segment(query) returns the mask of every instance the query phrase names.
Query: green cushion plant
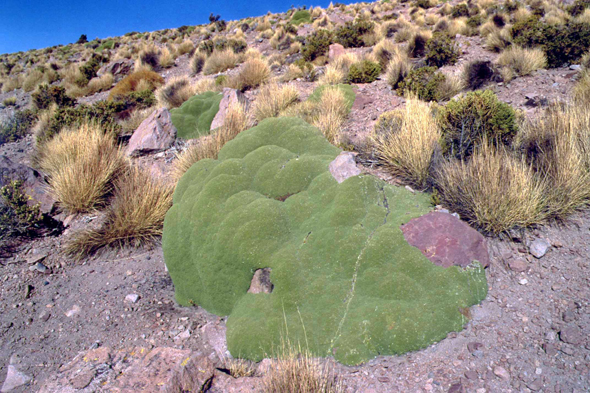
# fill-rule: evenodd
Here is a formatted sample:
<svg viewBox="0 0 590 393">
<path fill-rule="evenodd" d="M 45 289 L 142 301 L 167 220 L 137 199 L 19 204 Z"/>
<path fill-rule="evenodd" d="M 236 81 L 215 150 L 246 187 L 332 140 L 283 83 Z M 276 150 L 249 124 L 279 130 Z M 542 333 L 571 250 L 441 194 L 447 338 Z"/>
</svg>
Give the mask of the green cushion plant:
<svg viewBox="0 0 590 393">
<path fill-rule="evenodd" d="M 317 356 L 332 356 L 344 364 L 358 364 L 378 355 L 399 354 L 425 347 L 444 338 L 451 331 L 460 330 L 467 320 L 462 312 L 464 308 L 480 302 L 486 295 L 487 287 L 484 270 L 477 262 L 466 268 L 436 266 L 404 240 L 400 225 L 429 211 L 429 197 L 424 194 L 415 195 L 402 187 L 392 186 L 373 176 L 365 175 L 352 177 L 339 184 L 329 172 L 329 165 L 341 151 L 328 143 L 318 129 L 297 118 L 271 118 L 240 134 L 221 149 L 217 160 L 205 159 L 192 166 L 181 179 L 176 188 L 173 207 L 169 210 L 164 223 L 163 247 L 166 264 L 175 286 L 176 298 L 181 305 L 198 305 L 217 315 L 227 316 L 227 342 L 231 355 L 257 361 L 272 354 L 285 338 L 300 344 Z M 272 293 L 247 293 L 255 270 L 271 268 L 270 279 L 274 286 Z"/>
<path fill-rule="evenodd" d="M 177 108 L 171 110 L 171 120 L 177 130 L 177 137 L 187 139 L 199 138 L 201 136 L 209 134 L 212 121 L 219 110 L 219 105 L 223 95 L 216 92 L 206 92 L 192 97 Z"/>
</svg>

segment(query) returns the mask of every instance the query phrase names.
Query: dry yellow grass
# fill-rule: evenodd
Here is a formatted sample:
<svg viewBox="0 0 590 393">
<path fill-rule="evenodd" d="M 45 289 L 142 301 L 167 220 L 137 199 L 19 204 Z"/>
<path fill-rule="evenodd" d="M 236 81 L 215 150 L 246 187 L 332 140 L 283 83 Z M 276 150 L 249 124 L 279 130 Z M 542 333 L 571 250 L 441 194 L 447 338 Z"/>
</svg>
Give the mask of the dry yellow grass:
<svg viewBox="0 0 590 393">
<path fill-rule="evenodd" d="M 44 73 L 39 70 L 35 69 L 30 71 L 25 75 L 22 85 L 23 90 L 26 92 L 30 92 L 34 90 L 39 84 L 43 82 L 44 78 Z"/>
<path fill-rule="evenodd" d="M 336 84 L 344 83 L 347 75 L 344 71 L 335 65 L 329 64 L 325 69 L 324 74 L 320 77 L 319 82 L 321 84 L 335 85 Z"/>
<path fill-rule="evenodd" d="M 214 51 L 206 60 L 204 64 L 203 71 L 204 74 L 207 75 L 219 73 L 235 67 L 239 64 L 241 60 L 241 56 L 237 54 L 231 49 L 227 49 L 222 51 Z"/>
<path fill-rule="evenodd" d="M 530 49 L 518 47 L 514 45 L 504 50 L 504 51 L 497 59 L 498 64 L 510 68 L 517 76 L 526 76 L 531 74 L 537 70 L 546 67 L 547 63 L 547 59 L 545 53 L 540 49 Z"/>
<path fill-rule="evenodd" d="M 341 383 L 337 382 L 333 368 L 328 362 L 313 358 L 309 351 L 298 346 L 293 345 L 288 341 L 283 344 L 263 378 L 262 383 L 262 391 L 265 393 L 337 393 L 344 392 L 344 388 Z"/>
<path fill-rule="evenodd" d="M 522 127 L 518 137 L 518 144 L 533 164 L 537 171 L 547 178 L 548 186 L 546 191 L 547 197 L 547 211 L 551 217 L 562 219 L 579 209 L 587 206 L 590 201 L 590 139 L 590 114 L 584 104 L 561 107 L 557 105 L 549 108 L 537 121 L 527 123 Z"/>
<path fill-rule="evenodd" d="M 502 147 L 498 149 L 485 142 L 474 152 L 469 161 L 452 160 L 443 162 L 437 170 L 435 181 L 439 197 L 443 205 L 456 212 L 464 219 L 487 233 L 501 233 L 515 227 L 526 227 L 541 223 L 546 219 L 545 204 L 545 182 L 536 175 L 532 167 L 522 158 L 515 157 Z"/>
<path fill-rule="evenodd" d="M 341 141 L 341 136 L 340 129 L 345 120 L 348 113 L 348 104 L 343 92 L 338 88 L 328 87 L 323 90 L 320 100 L 317 104 L 317 114 L 313 119 L 311 124 L 319 128 L 329 142 L 335 145 L 339 145 Z"/>
<path fill-rule="evenodd" d="M 194 95 L 194 88 L 192 87 L 188 78 L 184 76 L 178 76 L 171 79 L 164 85 L 159 88 L 155 91 L 158 107 L 164 107 L 168 109 L 177 108 Z"/>
<path fill-rule="evenodd" d="M 194 94 L 200 94 L 209 91 L 220 91 L 222 90 L 222 86 L 216 84 L 214 79 L 208 78 L 204 78 L 206 79 L 201 79 L 196 82 L 193 86 L 194 92 Z"/>
<path fill-rule="evenodd" d="M 275 84 L 269 84 L 261 88 L 255 101 L 253 110 L 255 119 L 259 121 L 269 117 L 275 117 L 282 111 L 299 100 L 299 94 L 296 88 L 290 85 L 282 86 Z"/>
<path fill-rule="evenodd" d="M 462 91 L 465 87 L 465 82 L 463 78 L 454 74 L 445 74 L 445 78 L 443 82 L 438 86 L 438 94 L 439 100 L 444 101 L 449 100 Z"/>
<path fill-rule="evenodd" d="M 79 258 L 96 252 L 104 247 L 122 247 L 127 246 L 138 247 L 143 244 L 157 241 L 162 233 L 164 217 L 166 213 L 171 206 L 174 187 L 153 178 L 149 172 L 145 169 L 135 167 L 128 170 L 116 181 L 114 188 L 113 199 L 106 212 L 105 221 L 99 229 L 86 230 L 75 236 L 66 247 L 66 253 Z"/>
<path fill-rule="evenodd" d="M 51 192 L 63 208 L 72 213 L 78 213 L 91 210 L 104 203 L 105 196 L 112 190 L 112 183 L 126 165 L 126 161 L 113 133 L 103 131 L 99 126 L 87 123 L 77 128 L 62 131 L 43 145 L 39 152 L 38 160 L 40 168 L 48 175 Z"/>
<path fill-rule="evenodd" d="M 191 71 L 193 75 L 199 74 L 203 69 L 206 59 L 206 55 L 197 51 L 193 56 L 190 61 Z"/>
<path fill-rule="evenodd" d="M 95 77 L 90 80 L 87 86 L 81 87 L 76 84 L 65 83 L 67 94 L 75 98 L 82 97 L 94 94 L 98 92 L 109 90 L 112 86 L 114 81 L 114 77 L 111 73 L 107 73 L 99 77 Z"/>
<path fill-rule="evenodd" d="M 12 76 L 6 79 L 2 86 L 2 92 L 4 93 L 9 92 L 22 87 L 23 79 L 22 75 L 17 75 L 19 76 Z"/>
<path fill-rule="evenodd" d="M 266 61 L 258 58 L 253 58 L 246 61 L 239 73 L 229 78 L 227 85 L 232 88 L 244 91 L 250 89 L 256 88 L 263 84 L 267 83 L 271 77 L 271 71 L 269 66 Z"/>
<path fill-rule="evenodd" d="M 159 58 L 159 65 L 163 68 L 169 68 L 173 66 L 174 66 L 175 62 L 176 55 L 175 51 L 170 49 L 166 47 L 161 50 L 161 52 Z"/>
<path fill-rule="evenodd" d="M 229 106 L 227 115 L 222 126 L 214 134 L 203 137 L 198 140 L 177 156 L 177 160 L 174 165 L 172 172 L 172 177 L 176 182 L 196 162 L 205 158 L 216 159 L 220 149 L 228 142 L 250 126 L 250 122 L 248 118 L 246 110 L 242 104 L 235 104 Z"/>
<path fill-rule="evenodd" d="M 373 54 L 380 64 L 382 69 L 386 69 L 389 62 L 396 54 L 400 52 L 399 47 L 391 40 L 387 39 L 383 39 L 374 47 L 372 52 Z"/>
<path fill-rule="evenodd" d="M 431 111 L 430 105 L 413 98 L 407 101 L 405 107 L 386 115 L 379 123 L 370 139 L 375 150 L 376 155 L 391 172 L 405 181 L 421 189 L 427 188 L 429 182 L 430 172 L 434 151 L 441 136 L 441 132 Z"/>
<path fill-rule="evenodd" d="M 153 113 L 156 108 L 154 107 L 138 110 L 134 110 L 128 118 L 119 122 L 122 128 L 122 134 L 129 134 L 133 133 L 148 116 Z"/>
<path fill-rule="evenodd" d="M 573 89 L 573 95 L 575 102 L 579 105 L 590 105 L 590 70 L 586 67 L 582 73 L 580 78 L 576 84 Z"/>
<path fill-rule="evenodd" d="M 390 60 L 387 67 L 386 72 L 386 79 L 389 85 L 396 89 L 398 83 L 402 81 L 408 74 L 412 70 L 413 66 L 408 57 L 406 53 L 401 51 L 395 53 Z"/>
<path fill-rule="evenodd" d="M 194 50 L 194 46 L 193 42 L 189 40 L 185 40 L 180 44 L 176 47 L 176 52 L 177 56 L 180 56 L 189 53 Z"/>
</svg>

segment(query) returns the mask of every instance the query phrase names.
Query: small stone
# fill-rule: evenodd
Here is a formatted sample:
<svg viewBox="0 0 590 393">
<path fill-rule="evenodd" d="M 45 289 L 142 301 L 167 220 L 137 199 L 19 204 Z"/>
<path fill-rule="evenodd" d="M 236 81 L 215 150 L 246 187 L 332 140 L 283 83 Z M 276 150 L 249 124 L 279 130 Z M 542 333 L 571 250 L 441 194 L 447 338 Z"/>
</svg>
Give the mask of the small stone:
<svg viewBox="0 0 590 393">
<path fill-rule="evenodd" d="M 470 371 L 466 371 L 465 374 L 464 374 L 467 379 L 472 380 L 476 380 L 478 379 L 478 375 L 476 371 L 472 370 L 468 370 Z"/>
<path fill-rule="evenodd" d="M 72 309 L 69 310 L 64 314 L 68 317 L 72 317 L 80 313 L 81 309 L 78 305 L 74 305 L 72 308 Z"/>
<path fill-rule="evenodd" d="M 506 369 L 500 366 L 495 366 L 497 367 L 494 367 L 493 371 L 496 376 L 506 381 L 510 379 L 510 375 Z"/>
<path fill-rule="evenodd" d="M 128 294 L 125 298 L 125 300 L 126 302 L 135 303 L 140 299 L 139 295 L 135 294 Z"/>
<path fill-rule="evenodd" d="M 567 310 L 562 314 L 562 318 L 564 322 L 568 323 L 574 321 L 575 319 L 575 313 L 571 310 Z"/>
<path fill-rule="evenodd" d="M 523 272 L 527 270 L 528 268 L 528 263 L 525 259 L 521 258 L 516 258 L 518 259 L 513 259 L 508 262 L 508 264 L 511 270 L 517 272 Z"/>
<path fill-rule="evenodd" d="M 70 379 L 71 386 L 75 389 L 83 389 L 89 385 L 92 381 L 96 375 L 94 370 L 84 370 L 76 375 Z"/>
<path fill-rule="evenodd" d="M 528 280 L 526 279 L 521 279 L 519 282 L 520 285 L 524 285 L 528 284 Z"/>
<path fill-rule="evenodd" d="M 541 375 L 542 373 L 542 369 L 538 367 L 535 369 L 535 374 L 537 375 Z"/>
<path fill-rule="evenodd" d="M 406 185 L 405 188 L 407 190 L 414 194 L 415 193 L 415 189 L 414 191 L 409 185 Z"/>
<path fill-rule="evenodd" d="M 538 378 L 533 381 L 533 382 L 526 384 L 527 387 L 533 391 L 537 391 L 541 389 L 543 387 L 543 383 L 541 378 Z"/>
<path fill-rule="evenodd" d="M 572 70 L 577 70 L 575 71 L 581 70 L 581 65 L 577 64 L 573 64 L 569 66 L 569 69 Z"/>
<path fill-rule="evenodd" d="M 556 340 L 557 339 L 557 335 L 556 334 L 554 331 L 550 331 L 545 334 L 545 339 L 550 342 L 552 342 Z"/>
<path fill-rule="evenodd" d="M 32 271 L 37 271 L 41 273 L 46 273 L 48 269 L 43 263 L 39 262 L 37 262 L 37 263 L 29 267 L 29 270 Z"/>
<path fill-rule="evenodd" d="M 535 239 L 531 244 L 529 248 L 529 251 L 531 255 L 538 259 L 544 256 L 551 246 L 551 245 L 547 240 L 543 239 Z"/>
<path fill-rule="evenodd" d="M 484 388 L 478 388 L 477 390 L 476 388 L 476 393 L 486 393 L 486 389 Z"/>
<path fill-rule="evenodd" d="M 185 340 L 191 337 L 191 333 L 189 329 L 187 329 L 177 335 L 174 339 L 175 340 Z"/>
<path fill-rule="evenodd" d="M 451 385 L 448 391 L 448 393 L 459 393 L 464 392 L 464 389 L 461 383 L 456 383 Z"/>
<path fill-rule="evenodd" d="M 581 344 L 583 340 L 583 336 L 580 330 L 577 326 L 569 326 L 562 329 L 559 334 L 562 341 L 573 345 L 577 345 Z"/>
<path fill-rule="evenodd" d="M 391 381 L 389 377 L 379 377 L 377 378 L 379 382 L 386 383 Z"/>
<path fill-rule="evenodd" d="M 44 310 L 39 314 L 38 319 L 44 322 L 47 322 L 51 315 L 47 310 Z"/>
<path fill-rule="evenodd" d="M 562 345 L 561 349 L 561 353 L 562 352 L 567 355 L 571 355 L 570 356 L 574 354 L 574 349 L 567 345 Z"/>
<path fill-rule="evenodd" d="M 476 351 L 482 351 L 484 347 L 482 343 L 478 342 L 471 342 L 467 344 L 468 351 L 473 354 Z"/>
<path fill-rule="evenodd" d="M 19 387 L 27 384 L 31 381 L 31 377 L 30 377 L 25 374 L 21 372 L 13 365 L 9 363 L 7 370 L 6 378 L 0 390 L 1 393 L 9 392 Z"/>
</svg>

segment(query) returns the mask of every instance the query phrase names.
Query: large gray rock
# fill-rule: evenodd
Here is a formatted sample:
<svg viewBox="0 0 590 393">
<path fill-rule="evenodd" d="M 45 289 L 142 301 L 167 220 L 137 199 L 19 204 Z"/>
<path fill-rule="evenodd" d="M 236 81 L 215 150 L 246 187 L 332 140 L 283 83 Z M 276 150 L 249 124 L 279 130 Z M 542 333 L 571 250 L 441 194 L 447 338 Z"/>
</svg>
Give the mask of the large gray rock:
<svg viewBox="0 0 590 393">
<path fill-rule="evenodd" d="M 490 262 L 485 239 L 481 234 L 467 224 L 450 214 L 437 212 L 430 212 L 423 216 L 411 220 L 401 228 L 406 240 L 411 245 L 419 249 L 434 264 L 445 267 L 449 267 L 454 265 L 464 267 L 476 260 L 484 267 L 488 266 Z"/>
<path fill-rule="evenodd" d="M 152 113 L 148 118 L 144 120 L 130 138 L 127 150 L 127 154 L 131 156 L 138 156 L 152 153 L 156 153 L 170 148 L 176 139 L 177 131 L 171 120 L 170 112 L 165 108 L 160 108 Z"/>
<path fill-rule="evenodd" d="M 214 130 L 222 126 L 227 116 L 228 110 L 230 106 L 237 104 L 248 105 L 248 100 L 243 93 L 235 89 L 228 88 L 224 88 L 222 94 L 223 92 L 223 97 L 221 101 L 219 106 L 219 110 L 211 123 L 210 130 Z"/>
<path fill-rule="evenodd" d="M 330 172 L 335 179 L 340 183 L 347 179 L 351 177 L 356 176 L 361 174 L 361 170 L 358 168 L 354 159 L 354 154 L 350 152 L 343 152 L 330 163 L 329 168 Z"/>
<path fill-rule="evenodd" d="M 16 388 L 27 384 L 31 381 L 31 377 L 30 377 L 23 373 L 18 370 L 14 365 L 10 364 L 7 370 L 7 375 L 5 380 L 1 388 L 0 387 L 0 392 L 5 393 L 10 392 Z"/>
<path fill-rule="evenodd" d="M 39 203 L 41 212 L 49 214 L 53 212 L 56 202 L 47 191 L 47 185 L 44 181 L 40 173 L 25 165 L 14 162 L 5 156 L 0 156 L 0 187 L 7 185 L 13 180 L 19 180 L 23 181 L 24 192 L 31 197 L 30 203 L 33 204 Z"/>
</svg>

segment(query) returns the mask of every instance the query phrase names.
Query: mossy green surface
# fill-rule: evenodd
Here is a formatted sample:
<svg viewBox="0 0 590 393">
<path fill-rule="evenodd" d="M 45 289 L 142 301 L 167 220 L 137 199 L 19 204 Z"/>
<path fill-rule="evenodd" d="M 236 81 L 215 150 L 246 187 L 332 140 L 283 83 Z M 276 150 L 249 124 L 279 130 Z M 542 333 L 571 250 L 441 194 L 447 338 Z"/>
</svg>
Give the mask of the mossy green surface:
<svg viewBox="0 0 590 393">
<path fill-rule="evenodd" d="M 177 185 L 173 205 L 165 218 L 163 242 L 165 260 L 175 286 L 176 298 L 181 305 L 196 304 L 217 315 L 227 315 L 227 341 L 231 355 L 258 361 L 278 348 L 283 337 L 302 345 L 318 356 L 333 356 L 344 364 L 358 364 L 378 355 L 398 354 L 424 347 L 444 338 L 448 332 L 461 330 L 466 320 L 460 310 L 482 301 L 487 292 L 485 273 L 477 263 L 466 269 L 437 267 L 404 240 L 400 225 L 429 211 L 429 197 L 386 184 L 372 175 L 353 176 L 339 185 L 330 173 L 329 164 L 341 151 L 328 143 L 318 130 L 301 120 L 293 118 L 271 118 L 240 134 L 220 151 L 218 160 L 201 160 L 190 168 Z M 272 294 L 247 294 L 255 270 L 271 267 Z"/>
<path fill-rule="evenodd" d="M 177 130 L 177 137 L 185 139 L 190 139 L 197 138 L 210 133 L 210 127 L 213 120 L 219 109 L 220 102 L 223 97 L 222 93 L 212 92 L 206 92 L 190 98 L 178 108 L 170 110 L 172 122 Z"/>
<path fill-rule="evenodd" d="M 291 19 L 291 23 L 294 25 L 298 25 L 304 23 L 310 23 L 311 21 L 311 14 L 309 11 L 305 10 L 297 10 L 293 15 Z"/>
</svg>

